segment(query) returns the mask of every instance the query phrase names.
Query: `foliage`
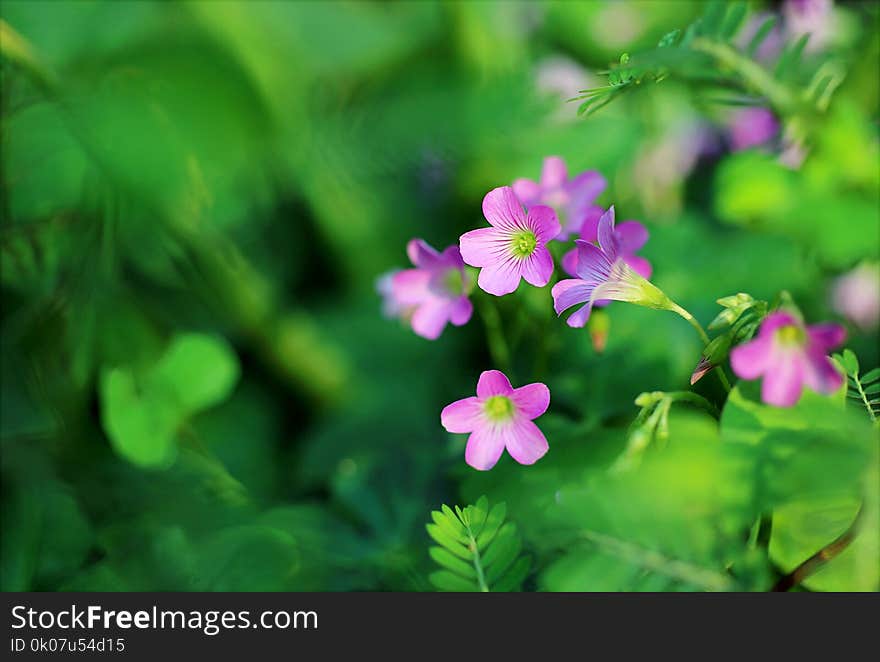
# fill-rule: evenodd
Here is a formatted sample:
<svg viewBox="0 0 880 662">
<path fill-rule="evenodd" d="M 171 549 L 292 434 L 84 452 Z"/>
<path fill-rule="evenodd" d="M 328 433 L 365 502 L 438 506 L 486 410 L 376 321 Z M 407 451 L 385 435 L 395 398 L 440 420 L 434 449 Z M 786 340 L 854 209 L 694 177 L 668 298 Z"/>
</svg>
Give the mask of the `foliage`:
<svg viewBox="0 0 880 662">
<path fill-rule="evenodd" d="M 738 46 L 736 41 L 748 12 L 748 3 L 743 0 L 735 2 L 709 0 L 702 15 L 684 29 L 677 29 L 664 35 L 653 49 L 633 55 L 622 54 L 619 64 L 607 72 L 609 85 L 584 91 L 577 99 L 585 99 L 578 109 L 581 114 L 591 114 L 624 93 L 635 90 L 651 82 L 658 83 L 669 78 L 678 78 L 696 87 L 714 102 L 732 105 L 768 105 L 785 115 L 827 108 L 831 96 L 842 81 L 841 65 L 830 62 L 803 64 L 803 53 L 810 34 L 804 34 L 783 45 L 775 61 L 766 65 L 759 61 L 756 56 L 763 42 L 768 38 L 778 22 L 775 16 L 767 17 L 744 46 Z"/>
<path fill-rule="evenodd" d="M 531 559 L 527 556 L 521 556 L 521 539 L 513 522 L 505 522 L 506 505 L 501 501 L 490 508 L 488 499 L 483 495 L 475 503 L 462 509 L 456 506 L 454 510 L 443 504 L 440 511 L 431 512 L 433 522 L 427 525 L 428 534 L 440 546 L 432 546 L 429 550 L 430 557 L 442 568 L 430 574 L 430 581 L 439 589 L 445 591 L 460 591 L 505 592 L 519 589 L 530 571 Z"/>
<path fill-rule="evenodd" d="M 833 356 L 839 365 L 843 367 L 848 379 L 847 397 L 858 404 L 863 405 L 872 421 L 875 421 L 880 413 L 880 368 L 876 368 L 860 376 L 860 365 L 857 357 L 852 350 L 846 349 L 842 354 Z"/>
<path fill-rule="evenodd" d="M 781 53 L 769 61 L 758 52 L 786 23 L 780 14 L 744 41 L 745 25 L 757 11 L 775 12 L 779 3 L 629 2 L 482 3 L 238 2 L 6 2 L 0 8 L 0 589 L 20 591 L 349 590 L 770 590 L 843 535 L 855 534 L 845 549 L 793 584 L 805 590 L 878 590 L 878 385 L 876 329 L 852 325 L 833 303 L 834 282 L 861 262 L 878 260 L 877 7 L 870 3 L 835 3 L 835 40 L 826 47 L 790 34 Z M 406 265 L 405 243 L 416 236 L 442 248 L 482 223 L 480 199 L 492 188 L 538 174 L 544 156 L 563 155 L 572 174 L 597 169 L 609 184 L 596 203 L 644 223 L 651 236 L 644 248 L 656 285 L 710 326 L 708 347 L 680 317 L 617 303 L 602 309 L 594 329 L 569 329 L 553 314 L 550 288 L 522 287 L 512 296 L 480 301 L 472 322 L 429 343 L 381 315 L 374 285 L 381 272 Z M 835 358 L 847 375 L 847 388 L 826 398 L 809 392 L 790 410 L 763 405 L 758 382 L 734 382 L 729 395 L 716 374 L 781 299 L 788 291 L 807 319 L 846 324 L 848 349 Z M 444 434 L 439 421 L 441 405 L 471 393 L 477 374 L 501 365 L 517 384 L 542 381 L 552 390 L 551 408 L 538 421 L 551 450 L 532 467 L 504 458 L 489 472 L 473 471 L 462 462 L 463 438 Z M 771 108 L 782 127 L 769 143 L 738 151 L 730 146 L 730 117 L 742 104 Z M 568 99 L 602 73 L 608 84 L 585 95 L 582 118 Z M 781 156 L 792 144 L 803 149 L 796 164 Z M 697 365 L 710 372 L 687 387 Z"/>
</svg>

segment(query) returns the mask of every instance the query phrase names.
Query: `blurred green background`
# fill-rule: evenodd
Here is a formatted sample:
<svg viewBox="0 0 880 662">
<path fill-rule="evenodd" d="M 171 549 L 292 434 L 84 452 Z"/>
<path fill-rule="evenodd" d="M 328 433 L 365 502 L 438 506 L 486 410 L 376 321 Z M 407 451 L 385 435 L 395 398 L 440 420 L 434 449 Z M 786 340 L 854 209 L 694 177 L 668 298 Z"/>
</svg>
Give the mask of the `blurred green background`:
<svg viewBox="0 0 880 662">
<path fill-rule="evenodd" d="M 518 382 L 546 380 L 554 396 L 549 414 L 541 420 L 552 450 L 536 467 L 520 467 L 506 457 L 490 474 L 478 474 L 463 463 L 463 440 L 439 427 L 442 406 L 472 393 L 478 373 L 492 367 L 478 318 L 430 343 L 382 316 L 374 281 L 386 270 L 407 266 L 405 243 L 418 236 L 441 249 L 483 222 L 479 204 L 487 191 L 519 177 L 537 178 L 544 155 L 561 155 L 572 172 L 597 168 L 610 182 L 599 201 L 648 226 L 655 282 L 705 323 L 717 314 L 716 298 L 743 291 L 768 300 L 787 289 L 812 321 L 843 318 L 830 307 L 833 279 L 878 254 L 878 37 L 876 3 L 836 4 L 834 37 L 807 58 L 838 56 L 847 73 L 819 125 L 807 131 L 807 157 L 799 168 L 781 166 L 772 150 L 730 151 L 726 132 L 735 109 L 710 104 L 672 78 L 581 119 L 566 98 L 603 83 L 598 71 L 695 19 L 704 3 L 683 1 L 501 2 L 4 2 L 0 8 L 3 24 L 2 99 L 2 590 L 430 590 L 425 523 L 438 504 L 504 499 L 536 560 L 527 588 L 573 590 L 628 588 L 622 577 L 583 551 L 566 555 L 552 545 L 556 526 L 547 508 L 583 474 L 604 467 L 623 450 L 640 391 L 684 388 L 702 347 L 690 328 L 674 316 L 620 304 L 612 306 L 608 348 L 599 356 L 584 333 L 553 322 L 546 290 L 499 302 L 505 320 L 527 312 L 524 332 L 547 356 L 533 363 L 527 339 L 514 351 Z M 668 454 L 645 480 L 674 486 L 665 505 L 682 526 L 693 526 L 693 514 L 673 507 L 678 502 L 710 504 L 700 495 L 713 483 L 698 451 L 676 464 Z M 648 529 L 655 493 L 615 484 L 600 494 Z M 718 435 L 708 416 L 683 413 L 672 421 L 685 449 Z M 850 326 L 850 344 L 866 369 L 878 365 L 877 331 Z M 713 530 L 697 546 L 710 547 L 730 533 Z M 783 11 L 778 3 L 753 3 L 753 11 Z M 855 455 L 857 475 L 876 456 Z"/>
</svg>

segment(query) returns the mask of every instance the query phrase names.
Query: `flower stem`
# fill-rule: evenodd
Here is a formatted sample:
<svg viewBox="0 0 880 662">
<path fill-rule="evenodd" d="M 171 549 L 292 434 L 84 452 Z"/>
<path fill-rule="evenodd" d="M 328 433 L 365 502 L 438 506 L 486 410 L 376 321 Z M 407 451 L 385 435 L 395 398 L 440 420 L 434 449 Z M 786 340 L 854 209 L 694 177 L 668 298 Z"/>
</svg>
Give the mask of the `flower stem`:
<svg viewBox="0 0 880 662">
<path fill-rule="evenodd" d="M 502 328 L 500 316 L 495 304 L 481 297 L 478 303 L 481 317 L 485 326 L 488 346 L 493 363 L 501 370 L 508 374 L 511 368 L 510 357 L 510 351 Z"/>
<path fill-rule="evenodd" d="M 673 402 L 687 402 L 703 409 L 716 418 L 720 418 L 720 412 L 718 408 L 701 395 L 688 391 L 675 391 L 667 394 Z"/>
<path fill-rule="evenodd" d="M 819 550 L 778 581 L 771 590 L 775 592 L 785 592 L 796 586 L 820 569 L 828 562 L 844 551 L 852 542 L 858 534 L 861 523 L 864 508 L 861 504 L 854 520 L 848 528 L 836 539 Z"/>
<path fill-rule="evenodd" d="M 862 402 L 866 409 L 869 415 L 872 422 L 876 422 L 877 418 L 874 413 L 873 409 L 864 390 L 860 380 L 858 378 L 854 378 L 853 380 L 856 386 Z"/>
<path fill-rule="evenodd" d="M 475 537 L 468 522 L 465 522 L 468 538 L 468 547 L 473 555 L 472 563 L 474 567 L 479 588 L 481 592 L 489 592 L 489 588 L 485 580 L 480 553 Z"/>
<path fill-rule="evenodd" d="M 669 309 L 677 314 L 687 321 L 697 332 L 705 348 L 710 342 L 708 335 L 695 317 L 689 312 L 674 302 L 670 302 Z M 723 367 L 719 365 L 716 371 L 720 381 L 726 392 L 730 392 L 731 386 Z"/>
</svg>

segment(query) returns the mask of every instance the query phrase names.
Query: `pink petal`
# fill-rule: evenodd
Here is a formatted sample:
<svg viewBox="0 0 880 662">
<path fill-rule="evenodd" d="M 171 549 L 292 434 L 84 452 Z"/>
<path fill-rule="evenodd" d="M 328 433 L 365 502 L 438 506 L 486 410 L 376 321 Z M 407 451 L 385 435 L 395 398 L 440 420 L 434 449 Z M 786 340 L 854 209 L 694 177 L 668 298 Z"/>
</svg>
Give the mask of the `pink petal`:
<svg viewBox="0 0 880 662">
<path fill-rule="evenodd" d="M 580 231 L 580 238 L 590 243 L 595 243 L 598 239 L 598 224 L 605 211 L 602 207 L 596 206 L 590 206 L 583 214 L 583 219 Z"/>
<path fill-rule="evenodd" d="M 577 270 L 578 252 L 576 248 L 568 251 L 564 254 L 561 260 L 561 264 L 562 268 L 567 274 L 573 278 L 577 278 L 576 268 Z"/>
<path fill-rule="evenodd" d="M 789 350 L 773 353 L 773 359 L 765 372 L 762 387 L 762 400 L 766 403 L 781 407 L 790 407 L 797 403 L 802 392 L 804 377 L 804 366 L 805 358 L 801 352 Z"/>
<path fill-rule="evenodd" d="M 434 297 L 419 305 L 412 317 L 411 326 L 416 334 L 430 340 L 435 340 L 441 335 L 450 317 L 451 306 L 448 300 Z"/>
<path fill-rule="evenodd" d="M 544 159 L 541 177 L 541 186 L 545 189 L 561 188 L 566 182 L 568 177 L 567 170 L 564 160 L 560 157 L 556 156 L 551 156 Z"/>
<path fill-rule="evenodd" d="M 482 405 L 477 397 L 469 397 L 452 403 L 443 408 L 441 415 L 441 423 L 446 430 L 451 433 L 466 433 L 471 432 L 477 428 L 481 422 L 482 418 Z"/>
<path fill-rule="evenodd" d="M 558 236 L 561 230 L 561 226 L 557 216 L 552 208 L 544 205 L 532 206 L 528 212 L 525 225 L 534 232 L 539 244 L 547 242 Z"/>
<path fill-rule="evenodd" d="M 495 370 L 489 370 L 481 373 L 477 385 L 476 393 L 479 398 L 484 399 L 496 395 L 510 395 L 513 389 L 507 377 L 501 371 Z"/>
<path fill-rule="evenodd" d="M 522 277 L 530 284 L 536 287 L 544 287 L 549 281 L 552 275 L 554 267 L 554 263 L 551 255 L 548 249 L 544 246 L 538 246 L 530 256 L 521 260 L 522 272 Z"/>
<path fill-rule="evenodd" d="M 615 230 L 619 244 L 619 251 L 623 254 L 633 254 L 643 247 L 649 238 L 649 234 L 644 225 L 637 221 L 625 221 L 616 226 Z"/>
<path fill-rule="evenodd" d="M 412 263 L 416 266 L 422 268 L 429 268 L 437 263 L 440 257 L 436 250 L 434 249 L 422 239 L 414 239 L 407 243 L 407 254 Z"/>
<path fill-rule="evenodd" d="M 775 346 L 772 336 L 760 335 L 750 341 L 733 348 L 730 354 L 731 365 L 735 374 L 742 379 L 753 380 L 764 374 L 771 362 Z"/>
<path fill-rule="evenodd" d="M 454 326 L 461 326 L 467 323 L 471 318 L 473 310 L 473 306 L 470 300 L 465 296 L 461 296 L 453 302 L 450 312 L 450 320 Z"/>
<path fill-rule="evenodd" d="M 567 279 L 558 282 L 551 290 L 551 294 L 554 300 L 554 308 L 558 316 L 572 306 L 582 303 L 589 302 L 594 288 L 594 284 L 581 279 Z"/>
<path fill-rule="evenodd" d="M 508 187 L 498 187 L 487 193 L 483 200 L 482 207 L 484 216 L 492 226 L 509 228 L 518 225 L 525 217 L 525 212 L 522 205 L 516 196 L 512 188 Z"/>
<path fill-rule="evenodd" d="M 791 325 L 800 326 L 800 321 L 793 315 L 784 311 L 776 311 L 766 316 L 762 323 L 760 330 L 760 335 L 773 335 L 773 332 L 782 327 Z"/>
<path fill-rule="evenodd" d="M 481 267 L 494 264 L 511 257 L 510 244 L 511 240 L 509 232 L 492 227 L 469 231 L 460 237 L 460 252 L 464 262 L 472 266 Z"/>
<path fill-rule="evenodd" d="M 607 183 L 604 177 L 598 171 L 586 171 L 578 175 L 566 184 L 566 188 L 573 200 L 573 204 L 579 207 L 591 204 L 605 190 Z"/>
<path fill-rule="evenodd" d="M 547 410 L 550 400 L 550 392 L 548 387 L 542 383 L 533 383 L 514 389 L 510 398 L 516 406 L 518 412 L 530 420 L 539 417 Z"/>
<path fill-rule="evenodd" d="M 545 455 L 549 448 L 548 442 L 543 434 L 533 422 L 527 419 L 518 419 L 505 429 L 506 447 L 511 456 L 519 463 L 525 465 L 531 465 Z"/>
<path fill-rule="evenodd" d="M 843 343 L 847 335 L 846 329 L 840 325 L 832 323 L 824 323 L 809 326 L 807 330 L 811 341 L 821 348 L 823 354 Z"/>
<path fill-rule="evenodd" d="M 648 260 L 640 256 L 632 255 L 628 255 L 622 258 L 634 271 L 646 279 L 650 279 L 652 272 L 652 265 Z"/>
<path fill-rule="evenodd" d="M 835 393 L 842 386 L 844 379 L 843 375 L 838 371 L 831 360 L 821 352 L 810 351 L 804 366 L 804 381 L 809 388 L 818 393 L 829 394 Z"/>
<path fill-rule="evenodd" d="M 522 204 L 528 208 L 539 203 L 541 194 L 541 189 L 538 183 L 528 179 L 521 179 L 514 180 L 512 187 L 515 194 Z"/>
<path fill-rule="evenodd" d="M 518 288 L 521 277 L 522 262 L 514 257 L 510 258 L 500 264 L 483 267 L 478 277 L 478 285 L 486 292 L 499 297 L 513 292 Z"/>
<path fill-rule="evenodd" d="M 589 319 L 592 310 L 595 304 L 588 302 L 583 306 L 572 314 L 569 317 L 566 321 L 567 325 L 573 328 L 581 328 L 585 326 Z"/>
<path fill-rule="evenodd" d="M 394 274 L 391 279 L 391 287 L 394 298 L 402 305 L 414 305 L 419 304 L 432 295 L 429 289 L 429 285 L 431 278 L 430 272 L 420 269 L 407 269 Z"/>
<path fill-rule="evenodd" d="M 608 256 L 609 260 L 613 261 L 616 257 L 618 253 L 618 242 L 614 232 L 615 216 L 614 206 L 612 205 L 602 216 L 599 221 L 597 231 L 599 244 L 603 252 Z"/>
<path fill-rule="evenodd" d="M 502 427 L 491 425 L 481 425 L 474 430 L 468 439 L 465 454 L 466 463 L 476 469 L 483 471 L 491 469 L 498 461 L 505 447 L 504 438 L 501 433 Z"/>
<path fill-rule="evenodd" d="M 578 276 L 583 279 L 596 283 L 602 282 L 608 278 L 612 270 L 613 265 L 608 256 L 598 247 L 581 239 L 575 241 L 578 252 L 578 257 L 576 271 Z"/>
<path fill-rule="evenodd" d="M 462 268 L 464 265 L 459 246 L 457 245 L 451 245 L 444 250 L 440 256 L 440 260 L 444 266 L 449 267 Z"/>
</svg>

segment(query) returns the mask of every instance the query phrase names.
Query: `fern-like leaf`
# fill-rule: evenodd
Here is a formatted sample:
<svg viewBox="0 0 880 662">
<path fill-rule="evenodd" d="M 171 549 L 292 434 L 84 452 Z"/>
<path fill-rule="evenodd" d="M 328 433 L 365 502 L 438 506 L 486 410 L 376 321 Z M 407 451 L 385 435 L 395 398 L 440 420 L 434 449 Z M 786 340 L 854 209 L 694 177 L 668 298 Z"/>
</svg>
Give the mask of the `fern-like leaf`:
<svg viewBox="0 0 880 662">
<path fill-rule="evenodd" d="M 531 557 L 521 555 L 522 541 L 514 523 L 506 521 L 506 505 L 501 501 L 490 508 L 488 499 L 482 495 L 475 504 L 463 508 L 443 505 L 440 511 L 431 512 L 433 522 L 426 525 L 428 534 L 439 545 L 430 547 L 429 555 L 442 568 L 432 573 L 429 578 L 433 585 L 442 591 L 489 591 L 502 592 L 519 590 L 531 567 Z"/>
<path fill-rule="evenodd" d="M 860 366 L 857 356 L 849 349 L 845 349 L 842 354 L 836 354 L 832 357 L 844 370 L 847 376 L 847 398 L 861 404 L 866 410 L 872 421 L 876 421 L 880 416 L 880 368 L 876 368 L 862 375 L 860 373 Z"/>
<path fill-rule="evenodd" d="M 711 0 L 701 16 L 683 30 L 676 30 L 663 36 L 654 49 L 631 55 L 627 53 L 606 73 L 609 85 L 581 91 L 573 100 L 582 101 L 578 114 L 592 114 L 622 94 L 645 88 L 647 83 L 658 82 L 673 77 L 703 92 L 714 102 L 730 105 L 758 105 L 771 107 L 783 116 L 808 115 L 825 109 L 830 95 L 843 81 L 843 71 L 827 60 L 822 62 L 813 57 L 808 66 L 802 58 L 809 35 L 803 35 L 784 44 L 775 62 L 766 64 L 756 59 L 762 45 L 779 22 L 775 16 L 763 22 L 745 47 L 738 44 L 736 38 L 741 31 L 748 13 L 748 3 Z M 714 93 L 724 89 L 726 94 L 720 97 Z"/>
</svg>

